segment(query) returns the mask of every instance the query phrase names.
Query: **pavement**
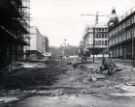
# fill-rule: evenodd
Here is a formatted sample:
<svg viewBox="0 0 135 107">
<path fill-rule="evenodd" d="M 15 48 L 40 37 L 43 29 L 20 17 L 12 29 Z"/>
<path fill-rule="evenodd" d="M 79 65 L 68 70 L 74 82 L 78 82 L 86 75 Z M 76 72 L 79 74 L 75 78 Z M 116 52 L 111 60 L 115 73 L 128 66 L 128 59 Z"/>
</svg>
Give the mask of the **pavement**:
<svg viewBox="0 0 135 107">
<path fill-rule="evenodd" d="M 51 71 L 46 70 L 46 65 L 42 70 L 38 68 L 38 69 L 34 67 L 34 73 L 33 70 L 29 72 L 29 70 L 24 71 L 20 73 L 17 75 L 25 77 L 27 74 L 31 75 L 31 78 L 34 78 L 41 77 L 33 82 L 35 85 L 32 84 L 30 88 L 25 86 L 30 86 L 30 84 L 26 85 L 22 84 L 26 87 L 24 88 L 19 87 L 16 89 L 4 90 L 0 92 L 2 97 L 0 97 L 0 107 L 5 107 L 5 104 L 7 104 L 6 106 L 10 104 L 10 107 L 134 107 L 135 103 L 135 70 L 130 66 L 126 66 L 122 64 L 118 63 L 117 64 L 119 71 L 115 72 L 113 75 L 109 76 L 105 72 L 101 73 L 99 70 L 100 62 L 96 63 L 82 64 L 76 67 L 72 67 L 72 65 L 68 65 L 62 68 L 67 68 L 66 70 L 61 73 L 56 69 L 57 67 L 55 69 L 51 69 Z M 47 85 L 45 81 L 48 80 L 49 78 L 49 81 L 53 81 L 53 84 Z M 31 82 L 34 79 L 30 79 Z M 28 72 L 30 73 L 25 73 L 23 72 Z M 28 81 L 26 77 L 25 79 Z M 37 84 L 37 82 L 39 83 L 41 84 Z M 56 79 L 55 81 L 53 80 Z"/>
<path fill-rule="evenodd" d="M 114 59 L 112 60 L 118 64 L 129 67 L 132 67 L 133 65 L 133 60 L 131 59 Z M 102 58 L 97 58 L 96 61 L 99 62 L 97 61 L 101 62 L 102 60 Z"/>
</svg>

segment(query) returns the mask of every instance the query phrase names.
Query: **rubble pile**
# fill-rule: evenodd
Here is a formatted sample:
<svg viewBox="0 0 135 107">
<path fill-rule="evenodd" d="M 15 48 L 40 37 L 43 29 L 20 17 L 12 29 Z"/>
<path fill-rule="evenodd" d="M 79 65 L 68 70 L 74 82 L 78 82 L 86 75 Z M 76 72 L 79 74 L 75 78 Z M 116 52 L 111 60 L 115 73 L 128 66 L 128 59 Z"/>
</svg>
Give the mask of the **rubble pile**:
<svg viewBox="0 0 135 107">
<path fill-rule="evenodd" d="M 59 76 L 60 82 L 59 84 L 56 84 L 56 86 L 62 85 L 61 86 L 76 87 L 81 87 L 81 86 L 90 84 L 92 82 L 96 82 L 94 81 L 100 80 L 106 78 L 106 77 L 105 75 L 100 73 L 99 68 L 99 64 L 98 66 L 94 64 L 88 65 L 90 64 L 86 65 L 86 64 L 84 65 L 82 64 L 80 65 L 76 68 L 74 69 L 72 68 L 66 72 L 66 74 L 62 76 L 61 75 Z"/>
</svg>

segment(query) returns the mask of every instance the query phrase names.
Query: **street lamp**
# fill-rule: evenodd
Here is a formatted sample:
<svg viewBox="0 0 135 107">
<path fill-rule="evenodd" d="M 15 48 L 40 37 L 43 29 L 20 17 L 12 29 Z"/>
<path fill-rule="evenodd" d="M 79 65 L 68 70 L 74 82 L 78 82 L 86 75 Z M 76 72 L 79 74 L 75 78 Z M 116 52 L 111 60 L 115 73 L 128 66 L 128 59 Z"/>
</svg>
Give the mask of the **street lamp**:
<svg viewBox="0 0 135 107">
<path fill-rule="evenodd" d="M 134 69 L 134 35 L 132 33 L 132 66 Z"/>
<path fill-rule="evenodd" d="M 112 51 L 109 52 L 109 57 L 112 58 Z"/>
<path fill-rule="evenodd" d="M 95 27 L 93 27 L 93 64 L 95 61 L 94 54 L 95 50 L 94 52 L 95 44 Z"/>
</svg>

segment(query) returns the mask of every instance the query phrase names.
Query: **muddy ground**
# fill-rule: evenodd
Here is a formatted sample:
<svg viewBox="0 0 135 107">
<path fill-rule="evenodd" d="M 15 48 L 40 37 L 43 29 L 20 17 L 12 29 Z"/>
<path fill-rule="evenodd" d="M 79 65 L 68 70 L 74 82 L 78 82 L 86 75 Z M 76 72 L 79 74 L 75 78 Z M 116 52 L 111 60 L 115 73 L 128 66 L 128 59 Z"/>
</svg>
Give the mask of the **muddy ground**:
<svg viewBox="0 0 135 107">
<path fill-rule="evenodd" d="M 47 64 L 39 62 L 34 65 L 29 64 L 13 73 L 6 75 L 2 77 L 1 85 L 1 89 L 0 93 L 1 97 L 1 107 L 9 106 L 12 107 L 134 107 L 135 103 L 135 84 L 134 79 L 135 75 L 135 71 L 126 66 L 118 65 L 119 70 L 112 75 L 110 76 L 106 75 L 106 71 L 101 73 L 99 70 L 100 63 L 91 64 L 93 63 L 85 64 L 81 64 L 76 67 L 74 67 L 71 65 L 63 65 L 63 69 L 64 70 L 60 71 L 58 62 L 54 63 Z M 10 99 L 11 101 L 12 102 L 6 104 Z"/>
</svg>

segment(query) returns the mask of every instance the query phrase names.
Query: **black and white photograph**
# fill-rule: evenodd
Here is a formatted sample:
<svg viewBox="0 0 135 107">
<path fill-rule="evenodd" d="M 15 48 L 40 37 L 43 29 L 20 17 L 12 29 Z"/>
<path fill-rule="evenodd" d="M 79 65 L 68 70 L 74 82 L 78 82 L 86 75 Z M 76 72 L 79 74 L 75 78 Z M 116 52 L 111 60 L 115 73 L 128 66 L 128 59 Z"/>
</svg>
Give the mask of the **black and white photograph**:
<svg viewBox="0 0 135 107">
<path fill-rule="evenodd" d="M 135 107 L 135 0 L 0 0 L 0 74 L 0 107 Z"/>
</svg>

